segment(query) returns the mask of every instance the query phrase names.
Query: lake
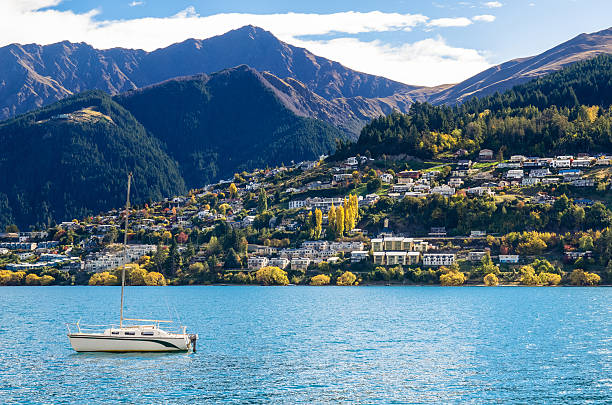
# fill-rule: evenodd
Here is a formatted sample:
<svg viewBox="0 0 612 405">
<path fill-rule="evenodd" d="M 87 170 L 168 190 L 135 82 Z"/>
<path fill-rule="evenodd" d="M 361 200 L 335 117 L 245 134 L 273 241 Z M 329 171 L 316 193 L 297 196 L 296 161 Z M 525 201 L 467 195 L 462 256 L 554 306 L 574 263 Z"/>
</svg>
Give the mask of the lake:
<svg viewBox="0 0 612 405">
<path fill-rule="evenodd" d="M 0 287 L 0 403 L 192 403 L 197 402 L 300 403 L 349 402 L 372 403 L 612 403 L 612 289 L 608 288 L 426 287 L 314 287 L 196 286 L 192 287 L 127 287 L 126 317 L 180 318 L 191 333 L 200 334 L 196 354 L 93 354 L 72 352 L 66 336 L 65 322 L 100 323 L 118 322 L 120 287 Z"/>
</svg>

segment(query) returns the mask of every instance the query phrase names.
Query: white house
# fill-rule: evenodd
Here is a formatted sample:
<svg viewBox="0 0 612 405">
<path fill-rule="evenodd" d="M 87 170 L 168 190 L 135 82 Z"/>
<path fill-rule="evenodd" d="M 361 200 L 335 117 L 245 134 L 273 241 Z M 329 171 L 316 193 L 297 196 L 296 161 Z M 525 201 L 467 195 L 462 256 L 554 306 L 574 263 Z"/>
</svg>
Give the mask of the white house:
<svg viewBox="0 0 612 405">
<path fill-rule="evenodd" d="M 267 257 L 253 256 L 252 256 L 248 258 L 248 266 L 249 270 L 258 270 L 269 265 L 269 260 Z"/>
<path fill-rule="evenodd" d="M 513 264 L 517 264 L 519 261 L 519 255 L 499 255 L 499 262 L 502 263 Z"/>
<path fill-rule="evenodd" d="M 455 193 L 455 188 L 451 187 L 447 185 L 440 185 L 442 186 L 437 186 L 432 188 L 431 191 L 432 194 L 438 194 L 446 197 L 450 197 L 454 195 Z"/>
<path fill-rule="evenodd" d="M 509 178 L 518 179 L 522 179 L 524 176 L 524 171 L 519 169 L 514 169 L 516 170 L 508 170 L 506 174 L 506 177 Z"/>
<path fill-rule="evenodd" d="M 366 251 L 360 250 L 362 251 L 352 251 L 351 254 L 351 262 L 354 263 L 364 261 L 368 259 L 368 252 Z"/>
<path fill-rule="evenodd" d="M 423 255 L 423 266 L 448 266 L 452 265 L 455 261 L 456 255 L 451 253 L 427 253 Z"/>
<path fill-rule="evenodd" d="M 389 173 L 382 173 L 379 177 L 383 183 L 392 183 L 393 181 L 393 175 L 392 175 Z"/>
</svg>

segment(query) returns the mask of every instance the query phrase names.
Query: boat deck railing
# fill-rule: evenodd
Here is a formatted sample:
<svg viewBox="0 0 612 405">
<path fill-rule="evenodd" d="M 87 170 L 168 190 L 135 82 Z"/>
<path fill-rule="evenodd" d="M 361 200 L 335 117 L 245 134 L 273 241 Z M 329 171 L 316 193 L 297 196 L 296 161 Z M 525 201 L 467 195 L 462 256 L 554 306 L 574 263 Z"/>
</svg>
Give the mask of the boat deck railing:
<svg viewBox="0 0 612 405">
<path fill-rule="evenodd" d="M 159 324 L 163 324 L 163 331 L 168 333 L 179 334 L 186 334 L 186 326 L 181 326 L 174 321 L 162 320 L 140 319 L 131 319 L 125 318 L 124 321 L 139 322 L 134 324 L 123 324 L 122 329 L 143 328 L 162 329 Z M 75 323 L 68 323 L 66 324 L 69 334 L 77 333 L 80 334 L 102 334 L 109 329 L 120 329 L 119 324 L 109 324 L 101 325 L 83 324 L 79 321 Z"/>
</svg>

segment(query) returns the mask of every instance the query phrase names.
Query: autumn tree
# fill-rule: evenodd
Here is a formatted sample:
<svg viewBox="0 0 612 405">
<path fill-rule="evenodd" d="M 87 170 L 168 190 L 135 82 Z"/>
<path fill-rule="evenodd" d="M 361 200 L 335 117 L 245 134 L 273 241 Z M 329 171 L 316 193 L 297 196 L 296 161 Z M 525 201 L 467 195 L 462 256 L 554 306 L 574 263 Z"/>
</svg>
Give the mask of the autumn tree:
<svg viewBox="0 0 612 405">
<path fill-rule="evenodd" d="M 345 271 L 341 276 L 337 278 L 336 283 L 339 286 L 350 286 L 354 285 L 357 279 L 357 277 L 353 273 L 349 271 Z"/>
<path fill-rule="evenodd" d="M 228 191 L 230 198 L 238 198 L 238 191 L 236 185 L 233 183 L 231 183 L 229 187 Z"/>
<path fill-rule="evenodd" d="M 264 267 L 258 270 L 255 275 L 256 282 L 262 285 L 288 285 L 289 281 L 287 277 L 287 273 L 278 267 L 268 266 L 269 267 Z"/>
<path fill-rule="evenodd" d="M 311 278 L 310 283 L 311 286 L 318 286 L 329 285 L 330 283 L 330 277 L 327 275 L 323 274 L 319 274 Z"/>
<path fill-rule="evenodd" d="M 321 237 L 322 231 L 322 212 L 319 208 L 315 209 L 314 220 L 314 235 L 315 239 L 319 239 Z"/>
<path fill-rule="evenodd" d="M 483 281 L 486 286 L 497 286 L 499 283 L 498 277 L 493 273 L 489 273 L 485 275 Z"/>
</svg>

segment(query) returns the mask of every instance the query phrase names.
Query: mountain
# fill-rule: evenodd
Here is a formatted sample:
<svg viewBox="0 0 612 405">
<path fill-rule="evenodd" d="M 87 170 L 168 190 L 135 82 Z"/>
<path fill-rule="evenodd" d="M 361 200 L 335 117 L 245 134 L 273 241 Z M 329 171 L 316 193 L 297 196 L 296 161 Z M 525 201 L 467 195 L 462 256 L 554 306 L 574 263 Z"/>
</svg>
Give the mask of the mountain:
<svg viewBox="0 0 612 405">
<path fill-rule="evenodd" d="M 179 162 L 181 173 L 188 187 L 196 187 L 242 170 L 275 165 L 314 158 L 334 150 L 337 140 L 347 140 L 346 135 L 332 125 L 309 117 L 295 105 L 295 100 L 277 89 L 262 74 L 244 65 L 209 75 L 200 75 L 174 79 L 155 85 L 118 95 L 115 100 L 134 115 L 150 133 L 164 144 L 169 154 Z"/>
<path fill-rule="evenodd" d="M 125 177 L 130 170 L 134 173 L 133 202 L 140 203 L 175 195 L 243 170 L 315 158 L 333 151 L 338 140 L 347 140 L 347 135 L 332 125 L 310 117 L 296 107 L 296 101 L 276 88 L 261 74 L 245 65 L 214 74 L 179 78 L 112 97 L 100 91 L 91 91 L 75 95 L 0 124 L 0 223 L 0 227 L 14 222 L 23 228 L 33 224 L 44 225 L 50 222 L 82 217 L 122 205 L 125 193 Z"/>
<path fill-rule="evenodd" d="M 405 154 L 425 159 L 447 155 L 463 148 L 476 157 L 480 148 L 487 148 L 496 151 L 500 157 L 518 154 L 530 156 L 570 155 L 585 151 L 594 154 L 612 151 L 612 55 L 601 55 L 568 66 L 560 71 L 544 76 L 500 94 L 471 99 L 462 104 L 437 106 L 427 103 L 414 103 L 407 114 L 396 113 L 374 120 L 364 128 L 357 143 L 345 146 L 333 157 L 339 159 L 359 153 L 374 156 Z"/>
<path fill-rule="evenodd" d="M 100 50 L 84 43 L 63 42 L 46 46 L 14 44 L 0 48 L 0 119 L 11 117 L 58 100 L 72 94 L 91 89 L 100 89 L 112 95 L 164 81 L 172 78 L 203 73 L 210 73 L 245 64 L 261 72 L 268 72 L 282 79 L 294 79 L 302 83 L 306 88 L 327 100 L 342 98 L 374 99 L 368 103 L 375 106 L 365 112 L 367 120 L 372 118 L 367 111 L 391 112 L 394 105 L 379 99 L 393 96 L 399 93 L 404 94 L 401 98 L 411 101 L 406 92 L 421 89 L 417 86 L 410 86 L 384 78 L 354 71 L 336 62 L 314 55 L 305 49 L 292 46 L 281 41 L 265 30 L 249 25 L 222 35 L 203 40 L 190 39 L 152 52 L 119 48 Z"/>
<path fill-rule="evenodd" d="M 480 97 L 507 90 L 517 85 L 556 71 L 576 62 L 588 59 L 601 54 L 612 54 L 612 27 L 592 34 L 582 34 L 568 41 L 538 55 L 530 57 L 515 59 L 493 67 L 486 70 L 464 81 L 438 93 L 428 97 L 427 101 L 436 104 L 453 104 L 462 102 L 472 97 Z"/>
<path fill-rule="evenodd" d="M 118 207 L 124 204 L 127 172 L 134 170 L 134 189 L 132 194 L 134 201 L 142 202 L 180 193 L 186 190 L 176 162 L 163 151 L 159 141 L 149 136 L 145 128 L 126 110 L 101 91 L 96 91 L 70 97 L 54 104 L 0 124 L 0 170 L 3 174 L 0 178 L 0 225 L 15 223 L 24 228 L 30 224 L 46 225 L 53 221 L 68 220 L 74 217 L 84 217 L 112 207 Z"/>
</svg>

